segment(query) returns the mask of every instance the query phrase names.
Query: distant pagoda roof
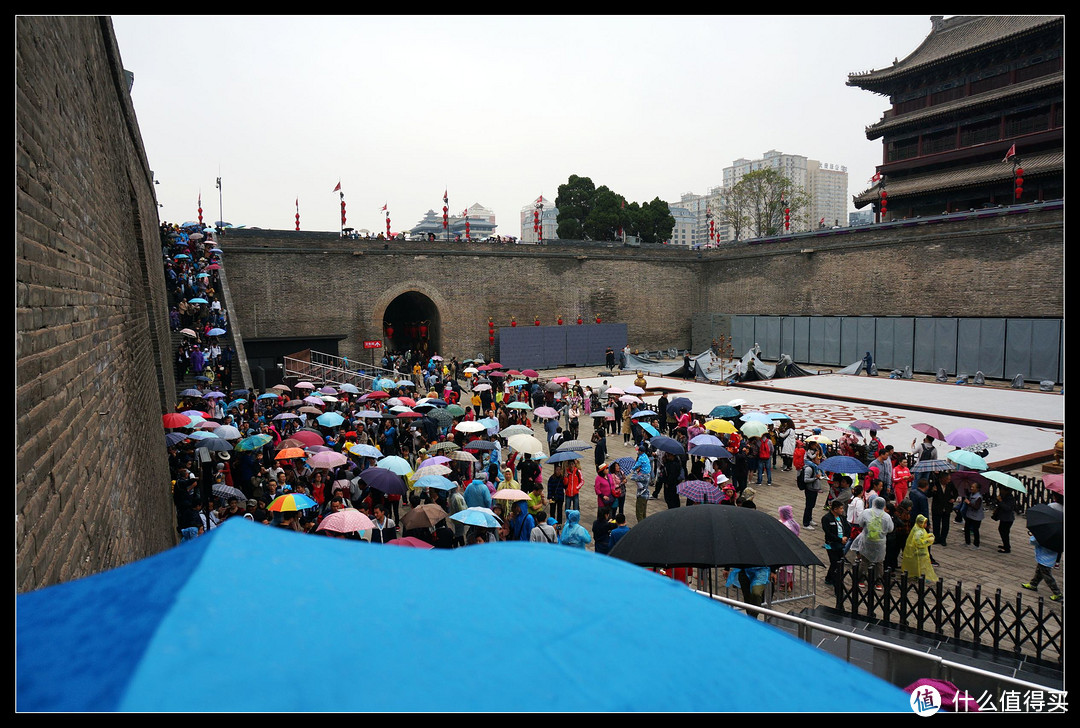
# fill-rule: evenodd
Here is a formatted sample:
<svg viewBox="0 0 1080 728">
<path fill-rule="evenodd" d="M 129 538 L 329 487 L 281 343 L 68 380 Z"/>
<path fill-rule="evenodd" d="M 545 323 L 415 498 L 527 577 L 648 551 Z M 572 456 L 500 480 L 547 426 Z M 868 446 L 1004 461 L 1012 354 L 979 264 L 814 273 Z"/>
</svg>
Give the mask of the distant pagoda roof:
<svg viewBox="0 0 1080 728">
<path fill-rule="evenodd" d="M 947 19 L 937 16 L 932 18 L 932 28 L 930 33 L 918 48 L 902 60 L 896 61 L 890 67 L 866 72 L 849 74 L 847 85 L 859 87 L 880 93 L 887 93 L 892 83 L 906 76 L 924 71 L 934 66 L 983 51 L 1022 36 L 1041 31 L 1055 24 L 1063 26 L 1063 16 L 959 16 Z"/>
<path fill-rule="evenodd" d="M 958 189 L 1010 181 L 1013 177 L 1013 165 L 1009 162 L 995 161 L 959 168 L 955 168 L 901 177 L 894 180 L 886 179 L 885 187 L 890 201 L 900 198 L 914 196 L 947 189 Z M 1062 172 L 1064 156 L 1063 149 L 1040 154 L 1022 157 L 1022 167 L 1026 178 Z M 852 197 L 855 207 L 860 208 L 879 199 L 880 185 L 876 185 Z"/>
<path fill-rule="evenodd" d="M 878 138 L 891 131 L 898 130 L 910 125 L 920 124 L 938 117 L 944 117 L 959 111 L 969 112 L 974 111 L 983 106 L 999 107 L 1001 100 L 1035 94 L 1056 87 L 1063 88 L 1063 70 L 1056 73 L 936 105 L 916 111 L 884 119 L 866 128 L 867 138 L 871 140 Z"/>
</svg>

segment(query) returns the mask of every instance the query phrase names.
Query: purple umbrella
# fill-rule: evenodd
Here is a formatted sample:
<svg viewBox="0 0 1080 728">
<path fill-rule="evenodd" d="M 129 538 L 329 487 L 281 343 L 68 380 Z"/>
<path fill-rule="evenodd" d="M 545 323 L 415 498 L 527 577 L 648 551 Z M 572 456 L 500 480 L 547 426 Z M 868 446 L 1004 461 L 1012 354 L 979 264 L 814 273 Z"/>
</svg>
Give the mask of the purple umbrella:
<svg viewBox="0 0 1080 728">
<path fill-rule="evenodd" d="M 390 470 L 380 467 L 366 468 L 359 476 L 368 486 L 387 494 L 392 494 L 407 495 L 408 489 L 403 478 Z"/>
<path fill-rule="evenodd" d="M 976 429 L 970 428 L 961 428 L 951 432 L 945 437 L 945 441 L 949 444 L 959 448 L 965 447 L 989 440 L 986 433 Z"/>
</svg>

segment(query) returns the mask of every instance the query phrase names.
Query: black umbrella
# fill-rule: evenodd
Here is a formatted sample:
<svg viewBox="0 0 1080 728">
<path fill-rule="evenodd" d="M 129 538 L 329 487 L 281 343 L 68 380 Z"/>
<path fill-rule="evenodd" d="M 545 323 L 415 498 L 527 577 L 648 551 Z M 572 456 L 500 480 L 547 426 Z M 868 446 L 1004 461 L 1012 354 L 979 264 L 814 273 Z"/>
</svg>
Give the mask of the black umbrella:
<svg viewBox="0 0 1080 728">
<path fill-rule="evenodd" d="M 1027 527 L 1040 545 L 1047 549 L 1060 553 L 1064 551 L 1063 538 L 1063 513 L 1044 504 L 1031 507 L 1026 511 L 1027 521 Z"/>
<path fill-rule="evenodd" d="M 685 455 L 686 451 L 683 445 L 675 439 L 664 436 L 651 437 L 649 441 L 654 448 L 663 452 L 679 455 Z"/>
<path fill-rule="evenodd" d="M 787 565 L 822 566 L 822 562 L 780 521 L 758 510 L 721 505 L 703 504 L 669 510 L 650 516 L 631 529 L 610 552 L 611 556 L 642 566 L 733 567 L 783 566 Z"/>
<path fill-rule="evenodd" d="M 359 476 L 368 486 L 387 494 L 395 494 L 404 495 L 408 493 L 408 489 L 402 477 L 387 469 L 379 467 L 373 467 L 363 470 Z"/>
<path fill-rule="evenodd" d="M 667 410 L 670 411 L 676 412 L 684 410 L 687 411 L 692 411 L 692 401 L 684 397 L 678 397 L 673 399 L 668 403 Z"/>
<path fill-rule="evenodd" d="M 473 450 L 490 451 L 496 448 L 495 444 L 493 442 L 485 440 L 474 440 L 465 444 L 463 449 L 468 450 Z"/>
</svg>

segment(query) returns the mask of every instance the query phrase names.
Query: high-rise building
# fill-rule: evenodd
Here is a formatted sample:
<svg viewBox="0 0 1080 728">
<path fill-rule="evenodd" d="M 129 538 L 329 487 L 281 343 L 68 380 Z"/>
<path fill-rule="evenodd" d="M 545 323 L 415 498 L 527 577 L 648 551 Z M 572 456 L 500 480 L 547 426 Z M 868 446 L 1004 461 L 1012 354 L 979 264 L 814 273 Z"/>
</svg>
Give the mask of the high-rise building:
<svg viewBox="0 0 1080 728">
<path fill-rule="evenodd" d="M 846 166 L 833 163 L 824 163 L 814 160 L 807 160 L 806 192 L 811 199 L 805 216 L 811 227 L 824 227 L 845 226 L 848 203 L 848 175 Z"/>
<path fill-rule="evenodd" d="M 669 203 L 669 210 L 675 222 L 675 224 L 670 237 L 669 244 L 687 247 L 692 247 L 694 237 L 694 230 L 696 226 L 696 215 L 688 209 L 684 207 L 674 206 Z"/>
<path fill-rule="evenodd" d="M 552 201 L 543 196 L 522 207 L 520 213 L 521 232 L 519 242 L 524 243 L 536 244 L 538 240 L 534 225 L 535 218 L 533 213 L 540 212 L 541 230 L 543 240 L 552 240 L 557 239 L 558 220 L 557 222 L 558 209 Z M 543 206 L 539 210 L 537 207 L 538 203 Z"/>
<path fill-rule="evenodd" d="M 689 225 L 688 247 L 695 248 L 706 245 L 729 242 L 734 238 L 730 228 L 719 220 L 719 211 L 725 206 L 722 194 L 724 187 L 718 186 L 709 189 L 705 195 L 698 195 L 690 192 L 682 193 L 678 202 L 668 202 L 674 216 L 674 208 L 680 208 L 686 210 L 691 218 L 684 223 Z M 709 212 L 713 214 L 715 236 L 711 240 L 709 233 Z M 676 217 L 677 226 L 680 218 Z"/>
</svg>

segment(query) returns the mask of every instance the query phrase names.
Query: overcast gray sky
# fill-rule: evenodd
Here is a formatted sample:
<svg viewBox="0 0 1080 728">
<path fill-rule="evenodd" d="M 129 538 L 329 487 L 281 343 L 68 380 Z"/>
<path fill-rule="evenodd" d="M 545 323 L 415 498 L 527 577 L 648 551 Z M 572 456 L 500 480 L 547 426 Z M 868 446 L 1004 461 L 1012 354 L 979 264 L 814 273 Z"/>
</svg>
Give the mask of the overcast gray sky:
<svg viewBox="0 0 1080 728">
<path fill-rule="evenodd" d="M 292 230 L 298 197 L 303 230 L 337 231 L 340 225 L 339 199 L 332 189 L 341 180 L 350 227 L 385 230 L 382 206 L 387 203 L 395 232 L 412 228 L 429 208 L 441 212 L 443 191 L 448 190 L 452 215 L 477 202 L 494 210 L 501 235 L 520 235 L 519 210 L 542 194 L 553 200 L 571 173 L 586 176 L 633 201 L 676 200 L 682 192 L 703 193 L 722 182 L 722 169 L 740 156 L 755 160 L 771 149 L 848 166 L 849 196 L 865 188 L 882 155 L 881 140 L 867 141 L 863 127 L 876 122 L 888 106 L 887 98 L 845 85 L 848 73 L 883 67 L 911 53 L 930 32 L 929 16 L 566 16 L 411 16 L 341 17 L 113 16 L 124 67 L 135 74 L 132 95 L 149 161 L 157 179 L 163 221 L 194 220 L 201 190 L 205 221 L 220 219 L 215 177 L 222 176 L 224 218 L 235 225 Z"/>
</svg>

